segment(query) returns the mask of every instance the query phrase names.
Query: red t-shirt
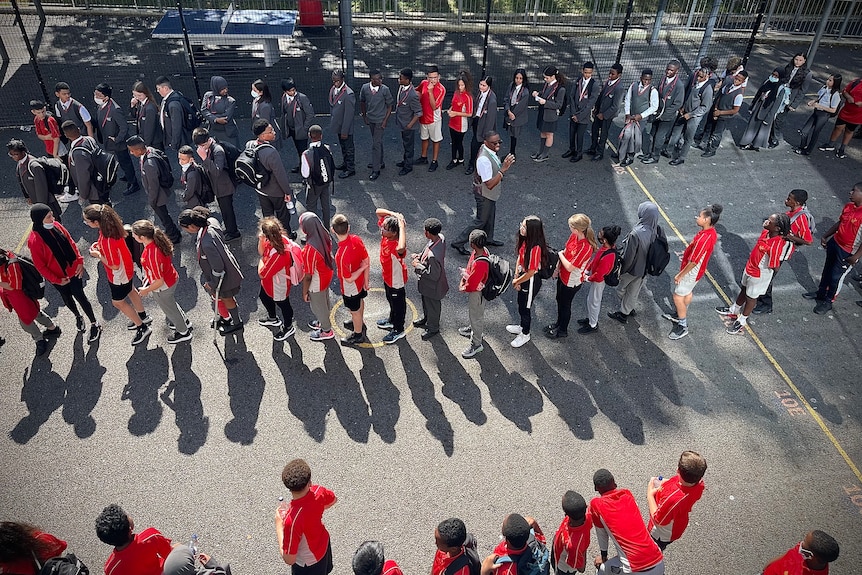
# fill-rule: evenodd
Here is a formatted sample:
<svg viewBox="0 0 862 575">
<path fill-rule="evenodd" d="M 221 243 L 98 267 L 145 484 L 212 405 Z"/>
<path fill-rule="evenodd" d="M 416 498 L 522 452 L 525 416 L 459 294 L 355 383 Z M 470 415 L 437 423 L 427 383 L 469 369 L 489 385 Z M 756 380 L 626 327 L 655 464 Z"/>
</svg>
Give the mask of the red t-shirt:
<svg viewBox="0 0 862 575">
<path fill-rule="evenodd" d="M 35 531 L 33 534 L 36 539 L 44 543 L 47 543 L 49 547 L 46 551 L 38 556 L 39 561 L 43 564 L 49 559 L 60 556 L 64 552 L 67 547 L 67 543 L 45 532 Z M 35 565 L 32 556 L 28 556 L 20 559 L 8 562 L 0 562 L 0 573 L 5 573 L 19 575 L 36 575 Z"/>
<path fill-rule="evenodd" d="M 517 575 L 517 560 L 515 556 L 522 554 L 529 551 L 527 547 L 520 549 L 511 549 L 505 539 L 494 548 L 493 554 L 499 557 L 509 556 L 515 561 L 501 563 L 499 568 L 495 571 L 496 575 Z M 543 544 L 547 543 L 543 534 L 534 533 L 535 539 Z"/>
<path fill-rule="evenodd" d="M 348 297 L 357 295 L 364 289 L 368 272 L 367 269 L 355 282 L 351 282 L 346 279 L 353 274 L 355 270 L 359 269 L 364 261 L 368 258 L 368 253 L 362 240 L 358 236 L 350 234 L 345 240 L 339 243 L 336 255 L 336 262 L 341 290 L 343 295 Z"/>
<path fill-rule="evenodd" d="M 35 131 L 38 136 L 50 136 L 59 140 L 60 136 L 59 126 L 55 118 L 48 114 L 44 120 L 34 116 L 34 123 Z M 54 140 L 43 140 L 48 156 L 53 156 L 55 152 L 54 147 Z"/>
<path fill-rule="evenodd" d="M 589 263 L 587 267 L 588 274 L 587 281 L 598 283 L 604 281 L 604 277 L 612 271 L 615 261 L 615 257 L 610 255 L 605 256 L 606 252 L 615 249 L 601 246 L 593 258 Z"/>
<path fill-rule="evenodd" d="M 529 260 L 529 264 L 525 266 L 525 255 L 526 243 L 523 243 L 520 247 L 518 253 L 517 267 L 519 274 L 528 271 L 538 271 L 541 266 L 542 251 L 541 246 L 536 245 L 531 248 Z"/>
<path fill-rule="evenodd" d="M 105 575 L 158 575 L 162 573 L 165 560 L 172 550 L 171 540 L 163 536 L 157 529 L 151 527 L 135 535 L 131 544 L 119 551 L 115 550 L 111 552 L 105 564 Z"/>
<path fill-rule="evenodd" d="M 586 552 L 590 542 L 590 531 L 592 527 L 591 517 L 587 515 L 583 524 L 576 527 L 569 526 L 569 517 L 564 517 L 554 536 L 552 549 L 554 560 L 557 570 L 565 572 L 584 571 L 586 564 Z"/>
<path fill-rule="evenodd" d="M 443 552 L 438 549 L 435 553 L 434 559 L 432 567 L 431 575 L 443 575 L 445 571 L 451 563 L 465 553 L 462 546 L 461 552 L 455 555 L 451 556 Z M 470 575 L 469 562 L 467 562 L 461 569 L 450 575 Z"/>
<path fill-rule="evenodd" d="M 148 281 L 152 284 L 155 280 L 162 279 L 165 285 L 156 292 L 169 288 L 176 284 L 178 280 L 178 274 L 173 264 L 170 256 L 166 255 L 152 242 L 144 247 L 141 257 L 141 266 Z"/>
<path fill-rule="evenodd" d="M 851 202 L 845 205 L 839 218 L 839 224 L 838 229 L 833 237 L 840 247 L 846 251 L 853 253 L 858 248 L 860 240 L 860 228 L 862 228 L 862 206 L 857 207 Z"/>
<path fill-rule="evenodd" d="M 457 132 L 463 133 L 467 132 L 473 112 L 473 98 L 469 93 L 457 91 L 453 93 L 451 108 L 453 111 L 467 113 L 469 116 L 450 116 L 448 126 Z"/>
<path fill-rule="evenodd" d="M 698 282 L 704 275 L 707 269 L 708 262 L 714 249 L 717 239 L 717 231 L 713 228 L 707 228 L 699 231 L 695 236 L 690 244 L 686 248 L 683 254 L 680 269 L 684 269 L 688 263 L 693 262 L 699 264 L 697 278 Z"/>
<path fill-rule="evenodd" d="M 484 287 L 489 275 L 489 264 L 488 260 L 482 259 L 477 259 L 474 251 L 470 257 L 465 272 L 465 278 L 464 291 L 468 293 L 481 291 Z M 487 250 L 484 250 L 484 257 L 489 255 Z"/>
<path fill-rule="evenodd" d="M 763 571 L 763 575 L 828 575 L 829 571 L 828 563 L 823 570 L 814 570 L 805 565 L 804 558 L 799 552 L 800 543 L 792 548 L 783 556 L 770 563 Z"/>
<path fill-rule="evenodd" d="M 774 269 L 779 267 L 781 262 L 781 257 L 786 240 L 782 236 L 777 235 L 772 238 L 768 237 L 769 231 L 763 230 L 755 245 L 745 266 L 745 273 L 752 277 L 757 278 L 761 277 L 761 273 L 770 269 Z"/>
<path fill-rule="evenodd" d="M 862 107 L 855 104 L 845 103 L 837 118 L 844 120 L 849 123 L 856 124 L 862 124 Z M 858 79 L 846 85 L 843 91 L 850 94 L 856 103 L 862 102 L 862 82 Z M 853 82 L 857 82 L 854 86 Z"/>
<path fill-rule="evenodd" d="M 573 272 L 568 271 L 563 265 L 559 264 L 559 277 L 562 283 L 568 287 L 575 287 L 581 285 L 584 280 L 584 273 L 593 253 L 593 247 L 586 238 L 578 239 L 573 233 L 569 238 L 564 249 L 563 257 L 573 265 L 577 269 Z"/>
<path fill-rule="evenodd" d="M 275 301 L 283 301 L 288 298 L 291 286 L 289 272 L 292 262 L 288 238 L 283 236 L 284 253 L 279 253 L 267 239 L 263 241 L 263 254 L 261 258 L 263 264 L 259 271 L 259 276 L 261 280 L 261 286 L 267 294 Z"/>
<path fill-rule="evenodd" d="M 98 243 L 98 248 L 104 257 L 106 273 L 110 283 L 114 285 L 122 285 L 131 282 L 133 271 L 133 262 L 131 253 L 126 242 L 125 238 L 116 239 L 104 237 L 100 232 Z M 108 266 L 116 266 L 119 265 L 118 269 L 112 269 Z"/>
<path fill-rule="evenodd" d="M 810 227 L 809 218 L 807 213 L 802 213 L 806 206 L 800 206 L 794 210 L 785 213 L 791 220 L 791 226 L 790 228 L 791 234 L 801 238 L 811 243 L 813 238 Z M 792 241 L 787 240 L 782 257 L 782 261 L 788 260 L 797 247 Z"/>
<path fill-rule="evenodd" d="M 615 489 L 591 500 L 589 510 L 601 548 L 603 542 L 607 545 L 609 535 L 614 541 L 622 566 L 627 566 L 633 571 L 642 571 L 652 568 L 663 560 L 662 552 L 650 536 L 643 522 L 640 511 L 634 498 L 630 491 L 625 489 Z"/>
<path fill-rule="evenodd" d="M 681 537 L 689 522 L 689 515 L 694 505 L 702 496 L 705 486 L 702 480 L 693 486 L 682 486 L 680 477 L 678 474 L 663 482 L 660 488 L 655 494 L 657 509 L 654 516 L 649 519 L 648 528 L 653 538 L 666 542 L 675 541 Z"/>
<path fill-rule="evenodd" d="M 313 565 L 324 557 L 329 545 L 330 537 L 328 532 L 322 522 L 322 517 L 326 507 L 336 501 L 335 494 L 327 488 L 317 485 L 311 485 L 307 494 L 298 499 L 291 500 L 288 511 L 284 519 L 284 535 L 282 553 L 288 555 L 296 555 L 296 563 L 301 566 Z"/>
<path fill-rule="evenodd" d="M 392 560 L 385 560 L 384 564 L 380 575 L 403 575 L 402 571 L 396 562 Z"/>
<path fill-rule="evenodd" d="M 408 275 L 404 258 L 406 254 L 406 249 L 404 254 L 399 254 L 397 249 L 398 243 L 398 239 L 388 239 L 381 236 L 380 251 L 380 259 L 383 281 L 388 287 L 397 289 L 405 287 Z M 387 217 L 379 217 L 377 226 L 382 227 L 384 221 Z"/>
<path fill-rule="evenodd" d="M 446 89 L 442 84 L 438 82 L 433 91 L 429 91 L 429 82 L 427 79 L 422 81 L 417 89 L 422 109 L 422 116 L 420 119 L 420 124 L 432 124 L 435 120 L 435 112 L 441 109 L 442 103 L 446 93 Z"/>
<path fill-rule="evenodd" d="M 304 269 L 306 273 L 311 275 L 311 282 L 308 290 L 313 293 L 319 292 L 328 289 L 335 271 L 327 266 L 323 257 L 316 249 L 309 244 L 307 244 L 302 248 Z"/>
</svg>

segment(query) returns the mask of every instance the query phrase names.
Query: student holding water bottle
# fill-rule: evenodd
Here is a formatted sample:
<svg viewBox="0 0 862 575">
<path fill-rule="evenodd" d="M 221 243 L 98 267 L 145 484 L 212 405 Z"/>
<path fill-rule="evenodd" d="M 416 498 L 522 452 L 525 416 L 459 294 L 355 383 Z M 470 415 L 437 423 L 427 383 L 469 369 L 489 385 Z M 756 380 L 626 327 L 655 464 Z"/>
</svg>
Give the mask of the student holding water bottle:
<svg viewBox="0 0 862 575">
<path fill-rule="evenodd" d="M 663 480 L 660 476 L 651 478 L 647 491 L 650 518 L 648 528 L 653 539 L 663 551 L 667 545 L 681 537 L 688 524 L 690 513 L 694 505 L 701 497 L 705 488 L 703 479 L 707 466 L 705 458 L 695 451 L 684 451 L 679 458 L 677 474 L 670 478 Z"/>
</svg>

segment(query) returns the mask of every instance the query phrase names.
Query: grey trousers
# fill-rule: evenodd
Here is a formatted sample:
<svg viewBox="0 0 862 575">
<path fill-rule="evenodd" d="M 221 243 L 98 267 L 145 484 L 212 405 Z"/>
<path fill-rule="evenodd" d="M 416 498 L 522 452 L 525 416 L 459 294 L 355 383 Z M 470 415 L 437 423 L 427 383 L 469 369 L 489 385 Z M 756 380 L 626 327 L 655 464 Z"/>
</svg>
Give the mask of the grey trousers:
<svg viewBox="0 0 862 575">
<path fill-rule="evenodd" d="M 184 333 L 187 331 L 186 326 L 186 316 L 175 300 L 175 293 L 178 282 L 171 287 L 160 291 L 150 292 L 155 301 L 163 311 L 167 319 L 175 328 L 178 333 Z"/>
<path fill-rule="evenodd" d="M 429 297 L 422 295 L 421 300 L 424 316 L 426 320 L 426 329 L 430 332 L 438 332 L 442 306 L 442 300 L 429 298 Z"/>
<path fill-rule="evenodd" d="M 468 304 L 469 318 L 472 334 L 471 343 L 475 346 L 482 345 L 484 325 L 484 316 L 485 300 L 482 296 L 482 291 L 468 293 Z"/>
<path fill-rule="evenodd" d="M 306 187 L 306 198 L 305 205 L 306 209 L 311 211 L 319 217 L 326 227 L 330 221 L 331 192 L 332 184 L 327 184 L 320 186 L 309 184 Z"/>
<path fill-rule="evenodd" d="M 627 273 L 621 274 L 619 284 L 617 288 L 617 292 L 621 300 L 620 311 L 628 316 L 634 308 L 644 281 L 644 277 L 637 277 Z"/>
<path fill-rule="evenodd" d="M 369 125 L 372 137 L 372 171 L 379 171 L 382 164 L 384 164 L 383 142 L 384 130 L 382 124 L 369 123 Z"/>
<path fill-rule="evenodd" d="M 590 288 L 587 298 L 586 304 L 589 323 L 591 327 L 596 327 L 599 317 L 603 293 L 606 286 L 605 281 L 600 282 L 589 282 Z"/>
<path fill-rule="evenodd" d="M 53 324 L 52 320 L 41 308 L 34 321 L 29 324 L 25 324 L 19 317 L 19 322 L 23 330 L 31 336 L 33 340 L 37 342 L 43 340 L 44 338 L 42 331 L 36 323 L 40 324 L 46 328 L 50 328 Z"/>
<path fill-rule="evenodd" d="M 309 292 L 309 301 L 312 312 L 320 323 L 320 327 L 321 331 L 327 332 L 332 329 L 330 318 L 330 313 L 331 307 L 330 303 L 329 288 L 318 292 Z"/>
</svg>

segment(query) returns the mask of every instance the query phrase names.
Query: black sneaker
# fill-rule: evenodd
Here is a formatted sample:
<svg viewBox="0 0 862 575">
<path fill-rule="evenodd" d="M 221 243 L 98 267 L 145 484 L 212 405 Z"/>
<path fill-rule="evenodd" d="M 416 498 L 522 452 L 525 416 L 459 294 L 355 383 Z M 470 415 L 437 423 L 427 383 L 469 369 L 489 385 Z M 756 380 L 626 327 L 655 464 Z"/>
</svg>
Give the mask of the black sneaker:
<svg viewBox="0 0 862 575">
<path fill-rule="evenodd" d="M 266 317 L 258 319 L 258 323 L 260 326 L 269 327 L 269 326 L 276 327 L 281 327 L 282 321 L 277 318 Z"/>
<path fill-rule="evenodd" d="M 132 346 L 136 346 L 143 342 L 145 338 L 151 334 L 151 328 L 145 324 L 143 324 L 137 328 L 135 335 L 132 340 L 131 343 Z"/>
<path fill-rule="evenodd" d="M 773 310 L 772 306 L 768 306 L 762 303 L 758 303 L 753 310 L 753 314 L 772 314 Z"/>
<path fill-rule="evenodd" d="M 147 314 L 144 318 L 141 318 L 142 325 L 150 325 L 153 320 L 152 316 Z M 138 326 L 131 320 L 127 322 L 126 327 L 128 331 L 132 331 L 138 329 Z"/>
<path fill-rule="evenodd" d="M 76 328 L 78 332 L 84 333 L 86 330 L 86 325 L 83 316 L 77 316 L 76 321 Z"/>
<path fill-rule="evenodd" d="M 384 330 L 389 331 L 393 330 L 393 325 L 388 318 L 385 318 L 377 320 L 376 324 L 378 328 Z"/>
<path fill-rule="evenodd" d="M 577 323 L 582 326 L 587 325 L 590 323 L 588 318 L 582 318 L 577 320 Z"/>
<path fill-rule="evenodd" d="M 276 341 L 283 341 L 294 334 L 296 330 L 295 331 L 295 327 L 292 323 L 289 327 L 283 328 L 273 336 Z"/>
<path fill-rule="evenodd" d="M 437 170 L 439 165 L 437 161 L 436 160 L 432 160 L 429 165 L 428 170 L 429 172 L 433 172 Z"/>
<path fill-rule="evenodd" d="M 743 333 L 745 327 L 738 319 L 733 322 L 731 326 L 726 329 L 727 334 L 735 335 Z"/>
<path fill-rule="evenodd" d="M 236 322 L 230 321 L 225 324 L 218 327 L 218 332 L 224 336 L 244 329 L 244 324 L 241 322 Z"/>
<path fill-rule="evenodd" d="M 99 340 L 102 332 L 102 327 L 97 324 L 93 324 L 90 328 L 88 338 L 88 343 L 93 343 Z"/>
<path fill-rule="evenodd" d="M 676 313 L 662 313 L 661 317 L 676 324 L 680 323 L 679 322 L 679 319 Z"/>
<path fill-rule="evenodd" d="M 167 340 L 168 343 L 174 345 L 183 342 L 188 341 L 192 339 L 192 333 L 190 329 L 184 333 L 175 332 L 168 337 Z"/>
<path fill-rule="evenodd" d="M 340 341 L 342 346 L 350 346 L 359 344 L 368 340 L 363 333 L 358 333 L 352 332 L 349 336 L 342 338 Z"/>
<path fill-rule="evenodd" d="M 46 340 L 43 339 L 36 342 L 36 354 L 35 352 L 36 357 L 40 357 L 46 353 L 48 348 L 48 344 Z"/>
<path fill-rule="evenodd" d="M 421 156 L 414 163 L 414 165 L 419 165 L 428 164 L 428 160 L 427 157 Z"/>
<path fill-rule="evenodd" d="M 43 337 L 48 338 L 55 338 L 60 336 L 62 332 L 61 328 L 55 324 L 55 328 L 47 329 L 43 332 Z"/>
<path fill-rule="evenodd" d="M 608 312 L 607 314 L 609 318 L 614 319 L 623 324 L 627 323 L 628 316 L 620 311 L 614 312 Z"/>
<path fill-rule="evenodd" d="M 669 339 L 674 340 L 678 340 L 688 335 L 689 332 L 686 326 L 683 326 L 677 323 L 668 335 Z"/>
<path fill-rule="evenodd" d="M 582 325 L 577 331 L 577 333 L 582 334 L 589 334 L 594 332 L 598 330 L 598 326 L 590 326 L 588 322 L 586 325 Z"/>
</svg>

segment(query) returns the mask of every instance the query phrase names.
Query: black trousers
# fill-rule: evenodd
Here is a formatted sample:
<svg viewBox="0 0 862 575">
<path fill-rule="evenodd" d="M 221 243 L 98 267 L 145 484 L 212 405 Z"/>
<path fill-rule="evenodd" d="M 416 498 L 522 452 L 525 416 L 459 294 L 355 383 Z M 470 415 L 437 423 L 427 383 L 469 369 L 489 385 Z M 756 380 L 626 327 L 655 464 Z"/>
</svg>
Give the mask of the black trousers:
<svg viewBox="0 0 862 575">
<path fill-rule="evenodd" d="M 520 324 L 523 333 L 528 335 L 530 333 L 532 318 L 532 308 L 535 302 L 535 297 L 541 288 L 542 282 L 538 275 L 534 275 L 531 282 L 529 281 L 520 285 L 521 289 L 517 293 L 517 301 L 520 320 Z M 532 300 L 529 307 L 526 306 L 532 294 Z M 532 283 L 532 290 L 530 287 Z"/>
<path fill-rule="evenodd" d="M 91 323 L 96 323 L 96 318 L 92 306 L 84 292 L 82 279 L 72 275 L 68 284 L 63 285 L 53 284 L 62 297 L 64 303 L 77 318 L 81 315 L 76 304 L 76 300 Z"/>
<path fill-rule="evenodd" d="M 451 155 L 452 161 L 464 161 L 464 151 L 463 142 L 466 132 L 461 132 L 454 130 L 450 127 L 449 129 L 451 140 L 451 147 L 452 151 Z"/>
<path fill-rule="evenodd" d="M 341 147 L 342 155 L 342 163 L 346 171 L 355 171 L 355 147 L 353 134 L 349 134 L 346 138 L 341 138 L 341 135 L 338 136 Z"/>
<path fill-rule="evenodd" d="M 160 206 L 151 206 L 156 216 L 157 216 L 161 223 L 167 236 L 174 242 L 179 242 L 181 235 L 180 231 L 171 216 L 166 205 Z"/>
<path fill-rule="evenodd" d="M 558 277 L 557 282 L 556 296 L 557 310 L 557 330 L 561 333 L 567 333 L 572 314 L 571 307 L 573 300 L 583 284 L 573 287 L 567 287 Z"/>
<path fill-rule="evenodd" d="M 570 119 L 569 130 L 569 149 L 573 154 L 575 156 L 582 156 L 584 149 L 584 138 L 589 124 L 576 123 Z"/>
<path fill-rule="evenodd" d="M 221 196 L 216 198 L 225 226 L 225 232 L 232 235 L 239 234 L 235 212 L 233 204 L 233 193 L 225 196 Z"/>
<path fill-rule="evenodd" d="M 676 120 L 654 120 L 651 131 L 652 141 L 649 150 L 649 154 L 658 157 L 661 151 L 665 151 L 665 143 L 669 136 Z M 645 146 L 643 150 L 647 150 Z"/>
<path fill-rule="evenodd" d="M 390 306 L 389 320 L 393 325 L 394 332 L 404 332 L 407 305 L 406 302 L 406 287 L 394 288 L 384 284 L 386 298 Z"/>
<path fill-rule="evenodd" d="M 113 152 L 117 159 L 127 181 L 127 186 L 129 190 L 139 190 L 141 186 L 138 182 L 136 172 L 130 155 L 127 148 Z"/>
<path fill-rule="evenodd" d="M 442 306 L 442 300 L 438 299 L 435 299 L 422 295 L 421 299 L 423 311 L 423 316 L 426 321 L 425 328 L 431 332 L 438 332 Z"/>
<path fill-rule="evenodd" d="M 307 136 L 303 138 L 298 138 L 296 131 L 294 127 L 287 127 L 287 132 L 285 135 L 285 141 L 289 138 L 293 140 L 294 145 L 296 149 L 298 159 L 301 166 L 301 158 L 302 154 L 308 147 L 308 140 Z"/>
<path fill-rule="evenodd" d="M 268 295 L 261 285 L 259 292 L 259 298 L 267 312 L 269 318 L 276 318 L 276 305 L 281 310 L 283 318 L 284 329 L 289 328 L 293 322 L 294 313 L 289 298 L 279 301 L 275 301 Z"/>
<path fill-rule="evenodd" d="M 475 168 L 475 163 L 477 156 L 479 150 L 482 144 L 483 140 L 479 140 L 480 136 L 477 131 L 477 126 L 478 122 L 475 117 L 472 122 L 472 137 L 470 149 L 469 165 Z"/>
<path fill-rule="evenodd" d="M 591 147 L 595 150 L 597 154 L 604 154 L 609 129 L 613 122 L 613 118 L 606 118 L 602 120 L 595 118 L 592 125 L 591 136 Z"/>
<path fill-rule="evenodd" d="M 826 247 L 826 257 L 816 298 L 819 301 L 826 301 L 831 302 L 836 296 L 838 289 L 847 273 L 849 273 L 851 266 L 844 261 L 852 254 L 846 251 L 839 246 L 833 237 L 828 240 Z"/>
<path fill-rule="evenodd" d="M 404 169 L 412 169 L 413 165 L 415 150 L 415 136 L 416 130 L 401 130 L 401 136 L 404 153 L 403 154 Z"/>
<path fill-rule="evenodd" d="M 475 217 L 471 222 L 458 236 L 452 243 L 453 246 L 460 247 L 467 245 L 470 233 L 474 230 L 479 229 L 484 230 L 489 241 L 494 239 L 495 220 L 496 208 L 496 201 L 491 200 L 482 196 L 474 194 L 476 205 Z"/>
<path fill-rule="evenodd" d="M 819 135 L 823 128 L 828 122 L 830 118 L 829 113 L 821 110 L 816 110 L 808 119 L 803 127 L 800 131 L 803 135 L 799 147 L 810 154 L 815 149 Z"/>
<path fill-rule="evenodd" d="M 288 234 L 292 233 L 291 223 L 291 215 L 288 210 L 283 196 L 274 197 L 261 194 L 257 194 L 260 204 L 263 217 L 275 216 L 282 224 Z"/>
</svg>

